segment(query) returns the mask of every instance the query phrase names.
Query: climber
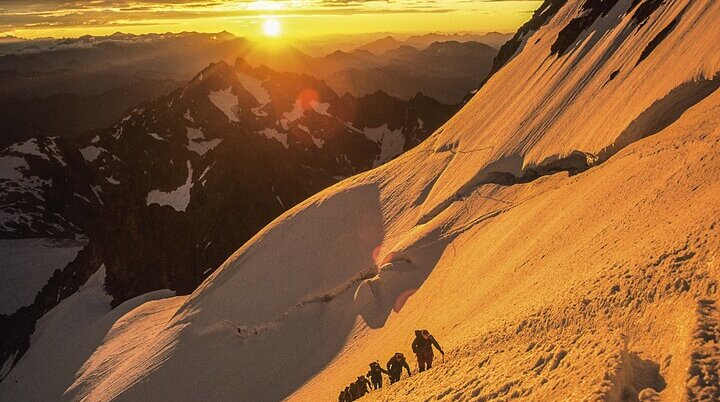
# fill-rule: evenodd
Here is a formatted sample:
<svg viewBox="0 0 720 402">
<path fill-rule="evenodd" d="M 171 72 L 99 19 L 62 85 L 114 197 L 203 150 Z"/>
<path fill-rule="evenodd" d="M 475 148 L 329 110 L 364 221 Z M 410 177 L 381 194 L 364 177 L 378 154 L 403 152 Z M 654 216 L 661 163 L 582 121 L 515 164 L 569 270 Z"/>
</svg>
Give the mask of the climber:
<svg viewBox="0 0 720 402">
<path fill-rule="evenodd" d="M 378 362 L 374 362 L 369 365 L 370 369 L 366 376 L 371 380 L 372 384 L 372 388 L 376 390 L 382 388 L 382 380 L 383 382 L 382 375 L 383 373 L 387 375 L 390 374 L 386 370 L 382 368 Z"/>
<path fill-rule="evenodd" d="M 347 402 L 347 400 L 346 395 L 344 390 L 341 390 L 338 398 L 338 402 Z"/>
<path fill-rule="evenodd" d="M 433 355 L 433 345 L 444 356 L 444 352 L 438 343 L 428 330 L 416 330 L 415 333 L 416 337 L 412 344 L 412 349 L 417 357 L 419 372 L 422 372 L 432 367 Z"/>
<path fill-rule="evenodd" d="M 352 394 L 350 386 L 346 387 L 344 391 L 345 393 L 345 398 L 347 402 L 351 402 L 355 399 Z"/>
<path fill-rule="evenodd" d="M 366 394 L 370 392 L 369 388 L 371 385 L 368 379 L 363 376 L 358 376 L 358 377 L 355 383 L 356 385 L 358 399 L 362 397 Z"/>
<path fill-rule="evenodd" d="M 351 382 L 349 385 L 349 387 L 351 398 L 353 401 L 359 398 L 359 392 L 357 384 L 355 382 Z"/>
<path fill-rule="evenodd" d="M 402 369 L 404 366 L 407 371 L 409 378 L 411 375 L 410 368 L 403 354 L 398 351 L 387 363 L 387 370 L 389 375 L 389 379 L 391 384 L 397 382 L 400 378 L 402 373 Z"/>
</svg>

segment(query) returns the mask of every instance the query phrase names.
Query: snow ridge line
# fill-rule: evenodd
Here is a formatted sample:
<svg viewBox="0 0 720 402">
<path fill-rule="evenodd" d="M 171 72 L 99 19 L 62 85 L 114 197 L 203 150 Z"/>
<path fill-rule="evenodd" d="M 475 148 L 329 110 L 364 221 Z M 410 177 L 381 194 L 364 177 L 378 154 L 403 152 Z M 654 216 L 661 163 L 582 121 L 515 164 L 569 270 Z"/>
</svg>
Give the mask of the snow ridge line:
<svg viewBox="0 0 720 402">
<path fill-rule="evenodd" d="M 320 292 L 313 294 L 307 296 L 295 305 L 290 307 L 277 317 L 263 324 L 246 326 L 235 323 L 230 320 L 225 320 L 225 323 L 229 325 L 236 330 L 237 334 L 242 338 L 246 338 L 250 336 L 257 336 L 274 329 L 283 321 L 287 319 L 293 313 L 309 305 L 330 302 L 350 289 L 354 286 L 368 279 L 375 277 L 378 273 L 378 268 L 373 266 L 372 268 L 357 274 L 345 282 L 328 291 Z"/>
</svg>

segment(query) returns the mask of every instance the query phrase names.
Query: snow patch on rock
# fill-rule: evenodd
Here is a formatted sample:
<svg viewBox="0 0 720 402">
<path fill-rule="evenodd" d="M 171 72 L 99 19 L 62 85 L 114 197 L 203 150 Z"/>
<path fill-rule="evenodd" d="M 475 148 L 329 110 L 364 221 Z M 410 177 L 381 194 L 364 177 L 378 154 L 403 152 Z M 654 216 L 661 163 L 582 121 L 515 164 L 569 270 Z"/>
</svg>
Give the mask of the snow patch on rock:
<svg viewBox="0 0 720 402">
<path fill-rule="evenodd" d="M 243 87 L 256 99 L 261 106 L 267 105 L 271 102 L 271 98 L 269 93 L 262 84 L 264 81 L 243 73 L 238 73 L 238 79 Z"/>
<path fill-rule="evenodd" d="M 19 181 L 25 178 L 23 171 L 29 169 L 28 165 L 24 158 L 15 156 L 4 156 L 0 158 L 0 180 L 15 181 Z"/>
<path fill-rule="evenodd" d="M 192 123 L 196 122 L 195 121 L 191 114 L 190 109 L 187 109 L 184 114 L 183 116 L 184 118 L 185 119 Z"/>
<path fill-rule="evenodd" d="M 202 157 L 204 155 L 209 151 L 214 149 L 224 140 L 220 139 L 205 140 L 204 132 L 201 129 L 188 127 L 187 132 L 188 143 L 187 148 L 188 150 L 197 154 Z"/>
<path fill-rule="evenodd" d="M 155 204 L 162 206 L 169 206 L 179 212 L 185 212 L 191 200 L 190 194 L 193 186 L 192 179 L 193 170 L 191 164 L 188 160 L 187 167 L 188 172 L 186 182 L 176 189 L 170 192 L 166 192 L 159 190 L 152 190 L 147 196 L 147 205 L 149 206 Z"/>
<path fill-rule="evenodd" d="M 303 102 L 299 99 L 293 103 L 293 109 L 288 112 L 285 112 L 283 115 L 285 121 L 284 125 L 288 123 L 292 123 L 301 118 L 305 115 L 306 111 L 311 109 L 312 110 L 319 114 L 327 116 L 331 116 L 328 112 L 331 106 L 329 103 L 321 102 L 313 99 L 308 102 L 308 107 L 307 109 L 303 106 Z"/>
<path fill-rule="evenodd" d="M 25 155 L 37 156 L 45 160 L 50 160 L 46 154 L 46 153 L 41 150 L 39 146 L 38 141 L 35 137 L 24 142 L 19 143 L 9 146 L 6 151 L 18 153 Z"/>
<path fill-rule="evenodd" d="M 316 137 L 311 135 L 310 137 L 317 148 L 322 149 L 325 143 L 325 140 L 321 138 L 316 138 Z"/>
<path fill-rule="evenodd" d="M 366 137 L 378 143 L 381 147 L 381 151 L 375 162 L 375 166 L 378 166 L 387 162 L 403 152 L 405 144 L 405 138 L 401 129 L 390 130 L 388 124 L 374 128 L 366 128 L 362 131 Z"/>
<path fill-rule="evenodd" d="M 237 113 L 239 107 L 238 100 L 235 94 L 233 93 L 231 88 L 227 88 L 219 91 L 212 91 L 208 96 L 211 102 L 228 117 L 231 122 L 240 122 Z"/>
<path fill-rule="evenodd" d="M 152 132 L 149 132 L 148 135 L 149 135 L 153 138 L 159 141 L 167 141 L 166 139 L 160 136 L 156 133 Z"/>
<path fill-rule="evenodd" d="M 91 162 L 95 161 L 103 152 L 107 152 L 105 149 L 92 145 L 78 150 L 86 161 Z"/>
<path fill-rule="evenodd" d="M 287 133 L 283 133 L 274 128 L 266 128 L 259 132 L 267 138 L 276 140 L 282 144 L 285 149 L 289 149 L 288 137 Z"/>
</svg>

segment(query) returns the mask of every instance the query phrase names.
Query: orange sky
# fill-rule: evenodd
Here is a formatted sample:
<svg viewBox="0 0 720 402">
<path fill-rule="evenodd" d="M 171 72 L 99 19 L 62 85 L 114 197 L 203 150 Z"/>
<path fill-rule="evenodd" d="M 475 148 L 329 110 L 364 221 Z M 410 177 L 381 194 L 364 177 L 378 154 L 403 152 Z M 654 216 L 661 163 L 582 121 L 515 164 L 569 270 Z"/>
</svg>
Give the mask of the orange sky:
<svg viewBox="0 0 720 402">
<path fill-rule="evenodd" d="M 247 36 L 262 35 L 262 24 L 269 18 L 279 20 L 284 37 L 303 37 L 319 35 L 379 32 L 410 33 L 433 32 L 460 32 L 513 31 L 531 16 L 532 12 L 541 4 L 540 0 L 288 0 L 263 1 L 243 0 L 95 0 L 87 1 L 65 0 L 1 0 L 0 5 L 0 36 L 11 35 L 33 38 L 46 36 L 63 37 L 75 37 L 87 34 L 104 35 L 118 31 L 136 33 L 193 31 L 214 32 L 226 30 L 237 35 Z"/>
</svg>

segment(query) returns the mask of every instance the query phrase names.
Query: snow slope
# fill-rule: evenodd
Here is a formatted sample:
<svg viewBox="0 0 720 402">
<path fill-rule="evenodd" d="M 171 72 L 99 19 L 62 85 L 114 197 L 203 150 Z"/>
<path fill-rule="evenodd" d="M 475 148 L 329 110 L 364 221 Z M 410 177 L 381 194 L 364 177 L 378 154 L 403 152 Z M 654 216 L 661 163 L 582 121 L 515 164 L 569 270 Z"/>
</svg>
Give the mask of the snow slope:
<svg viewBox="0 0 720 402">
<path fill-rule="evenodd" d="M 143 315 L 165 311 L 162 307 L 168 305 L 173 306 L 177 300 L 170 291 L 156 291 L 128 301 L 111 310 L 110 305 L 111 298 L 104 289 L 105 275 L 105 267 L 101 266 L 96 273 L 91 276 L 81 289 L 49 312 L 39 320 L 31 341 L 33 346 L 0 385 L 0 394 L 3 400 L 19 401 L 24 400 L 50 401 L 60 399 L 68 385 L 74 380 L 74 373 L 82 368 L 85 361 L 105 340 L 112 337 L 116 333 L 127 329 L 128 322 L 142 322 Z M 124 352 L 143 350 L 138 340 L 145 338 L 148 334 L 134 328 L 130 337 L 134 342 L 124 345 Z"/>
<path fill-rule="evenodd" d="M 0 244 L 0 280 L 7 290 L 0 295 L 0 314 L 11 314 L 20 308 L 31 304 L 35 296 L 46 283 L 56 269 L 62 269 L 77 256 L 78 252 L 87 244 L 87 240 L 77 240 L 54 241 L 50 239 L 1 239 Z"/>
<path fill-rule="evenodd" d="M 288 211 L 247 242 L 185 300 L 176 298 L 170 312 L 144 305 L 130 313 L 144 318 L 121 321 L 128 328 L 111 331 L 77 371 L 61 397 L 66 400 L 295 401 L 335 400 L 346 383 L 367 371 L 367 364 L 400 350 L 409 356 L 413 329 L 428 328 L 449 353 L 434 369 L 367 396 L 366 400 L 403 401 L 572 400 L 641 401 L 720 400 L 720 331 L 718 303 L 720 231 L 720 94 L 716 77 L 720 66 L 720 2 L 680 0 L 659 4 L 644 22 L 634 19 L 636 9 L 647 1 L 568 1 L 537 30 L 525 36 L 516 56 L 493 76 L 461 112 L 420 146 L 379 168 L 341 182 Z M 578 17 L 592 14 L 597 3 L 614 6 L 599 15 L 559 54 L 551 54 L 554 43 Z M 7 400 L 33 379 L 17 374 L 14 381 L 0 383 L 0 399 Z M 143 348 L 120 347 L 139 344 L 136 333 L 147 334 Z"/>
</svg>

